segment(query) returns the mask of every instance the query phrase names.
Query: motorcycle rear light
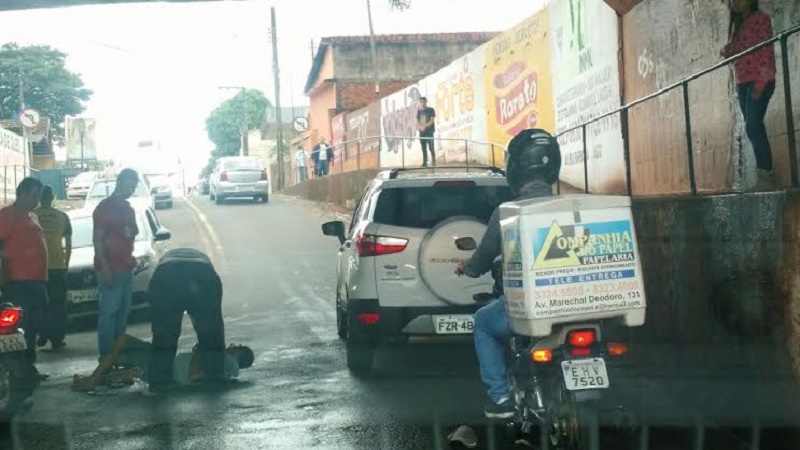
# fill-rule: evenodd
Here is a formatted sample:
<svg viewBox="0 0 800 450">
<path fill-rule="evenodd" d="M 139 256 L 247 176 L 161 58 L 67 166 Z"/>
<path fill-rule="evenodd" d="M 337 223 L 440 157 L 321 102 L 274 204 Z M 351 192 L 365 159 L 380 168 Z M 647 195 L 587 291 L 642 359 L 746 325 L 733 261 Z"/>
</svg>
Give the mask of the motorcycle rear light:
<svg viewBox="0 0 800 450">
<path fill-rule="evenodd" d="M 570 346 L 575 347 L 589 347 L 596 342 L 596 332 L 593 330 L 577 330 L 569 333 L 568 338 L 568 342 Z"/>
<path fill-rule="evenodd" d="M 268 181 L 268 175 L 266 170 L 262 170 L 261 172 L 260 181 Z"/>
<path fill-rule="evenodd" d="M 13 327 L 17 325 L 21 317 L 22 311 L 20 308 L 8 308 L 0 311 L 0 328 L 6 328 Z"/>
<path fill-rule="evenodd" d="M 533 361 L 538 363 L 542 363 L 551 362 L 553 358 L 552 351 L 549 349 L 536 349 L 531 351 L 531 356 Z"/>
<path fill-rule="evenodd" d="M 220 181 L 227 181 L 229 180 L 227 172 L 222 172 L 220 175 Z"/>
<path fill-rule="evenodd" d="M 385 255 L 399 253 L 405 250 L 408 240 L 400 238 L 388 237 L 365 234 L 356 239 L 356 245 L 359 256 L 364 257 Z"/>
<path fill-rule="evenodd" d="M 380 318 L 380 313 L 363 313 L 357 315 L 357 318 L 360 323 L 364 325 L 373 325 L 379 322 Z"/>
<path fill-rule="evenodd" d="M 628 354 L 628 345 L 621 343 L 608 343 L 607 346 L 608 354 L 611 356 L 622 356 Z"/>
<path fill-rule="evenodd" d="M 591 356 L 592 352 L 591 348 L 587 347 L 582 347 L 580 348 L 571 348 L 570 352 L 572 356 L 581 357 Z"/>
</svg>

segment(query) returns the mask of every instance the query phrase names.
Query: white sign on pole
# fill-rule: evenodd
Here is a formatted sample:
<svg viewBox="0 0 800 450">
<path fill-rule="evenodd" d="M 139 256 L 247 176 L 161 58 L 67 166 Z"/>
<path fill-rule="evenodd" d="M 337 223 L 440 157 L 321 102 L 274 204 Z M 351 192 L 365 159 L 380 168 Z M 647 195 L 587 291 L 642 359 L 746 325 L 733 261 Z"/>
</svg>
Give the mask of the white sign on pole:
<svg viewBox="0 0 800 450">
<path fill-rule="evenodd" d="M 65 117 L 66 142 L 67 156 L 67 160 L 97 160 L 97 153 L 95 139 L 96 120 L 92 118 L 87 118 Z"/>
</svg>

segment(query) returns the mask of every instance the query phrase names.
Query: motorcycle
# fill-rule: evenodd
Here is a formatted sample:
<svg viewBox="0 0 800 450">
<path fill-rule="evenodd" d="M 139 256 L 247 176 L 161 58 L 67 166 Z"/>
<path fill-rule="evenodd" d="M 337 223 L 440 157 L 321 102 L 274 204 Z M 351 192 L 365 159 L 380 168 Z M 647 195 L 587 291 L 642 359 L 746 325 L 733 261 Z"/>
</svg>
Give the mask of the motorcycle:
<svg viewBox="0 0 800 450">
<path fill-rule="evenodd" d="M 17 413 L 31 395 L 38 382 L 35 376 L 30 373 L 30 368 L 27 363 L 25 353 L 27 349 L 24 332 L 20 327 L 20 320 L 24 310 L 10 303 L 0 303 L 0 421 L 8 421 Z"/>
<path fill-rule="evenodd" d="M 607 339 L 602 331 L 615 329 L 615 318 L 595 321 L 564 323 L 554 326 L 551 335 L 541 338 L 515 336 L 510 339 L 508 373 L 516 408 L 514 417 L 506 420 L 505 426 L 519 444 L 526 444 L 532 447 L 575 450 L 600 449 L 596 423 L 599 413 L 609 412 L 616 414 L 616 423 L 621 427 L 629 427 L 633 418 L 620 406 L 602 409 L 603 391 L 609 388 L 611 382 L 608 372 L 608 365 L 618 362 L 628 354 L 628 344 Z M 473 300 L 481 306 L 498 298 L 492 293 L 481 293 L 473 295 Z M 459 238 L 456 243 L 459 249 L 472 250 L 478 246 L 472 238 Z M 492 271 L 500 271 L 500 265 L 496 263 Z"/>
</svg>

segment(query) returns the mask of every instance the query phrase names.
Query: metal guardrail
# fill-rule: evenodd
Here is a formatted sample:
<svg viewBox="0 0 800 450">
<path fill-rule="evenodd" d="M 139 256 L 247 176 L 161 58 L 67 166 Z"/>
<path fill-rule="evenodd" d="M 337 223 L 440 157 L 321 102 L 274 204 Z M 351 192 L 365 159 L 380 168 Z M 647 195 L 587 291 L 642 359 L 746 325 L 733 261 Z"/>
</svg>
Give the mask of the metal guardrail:
<svg viewBox="0 0 800 450">
<path fill-rule="evenodd" d="M 587 126 L 614 115 L 620 114 L 627 187 L 628 196 L 632 195 L 631 163 L 630 158 L 629 110 L 633 107 L 666 94 L 681 87 L 683 95 L 686 142 L 690 181 L 690 187 L 692 195 L 697 195 L 697 186 L 693 150 L 691 115 L 689 109 L 689 83 L 703 76 L 722 68 L 743 57 L 780 42 L 782 54 L 782 70 L 787 128 L 787 139 L 789 147 L 789 157 L 791 168 L 791 187 L 800 187 L 798 176 L 796 139 L 792 106 L 791 83 L 788 56 L 788 37 L 800 32 L 800 24 L 779 33 L 772 38 L 761 43 L 743 52 L 725 59 L 714 65 L 653 93 L 629 103 L 613 111 L 600 115 L 581 124 L 561 132 L 559 136 L 582 129 L 582 134 L 585 192 L 588 192 L 588 151 L 586 138 L 587 134 Z"/>
</svg>

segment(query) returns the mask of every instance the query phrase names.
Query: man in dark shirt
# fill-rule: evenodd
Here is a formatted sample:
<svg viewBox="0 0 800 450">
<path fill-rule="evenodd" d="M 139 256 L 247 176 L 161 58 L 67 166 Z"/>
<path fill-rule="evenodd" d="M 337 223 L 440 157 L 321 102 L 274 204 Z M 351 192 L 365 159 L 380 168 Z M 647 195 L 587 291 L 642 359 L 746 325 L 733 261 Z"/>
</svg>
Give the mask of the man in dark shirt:
<svg viewBox="0 0 800 450">
<path fill-rule="evenodd" d="M 433 137 L 435 132 L 435 118 L 436 116 L 434 108 L 427 106 L 427 101 L 426 97 L 420 97 L 420 107 L 417 113 L 417 126 L 419 133 L 421 146 L 423 157 L 423 167 L 427 167 L 428 163 L 428 151 L 430 152 L 432 165 L 435 166 L 436 162 L 435 150 Z"/>
</svg>

